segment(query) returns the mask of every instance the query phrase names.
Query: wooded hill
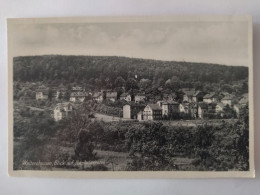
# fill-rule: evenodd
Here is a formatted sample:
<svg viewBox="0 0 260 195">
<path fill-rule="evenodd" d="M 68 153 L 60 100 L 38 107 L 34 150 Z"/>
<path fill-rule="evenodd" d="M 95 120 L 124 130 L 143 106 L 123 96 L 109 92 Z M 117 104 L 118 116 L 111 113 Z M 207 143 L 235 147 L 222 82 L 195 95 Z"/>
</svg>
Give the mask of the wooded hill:
<svg viewBox="0 0 260 195">
<path fill-rule="evenodd" d="M 67 84 L 71 83 L 92 86 L 96 88 L 106 87 L 111 89 L 120 86 L 122 86 L 128 82 L 134 88 L 146 88 L 147 86 L 140 86 L 140 82 L 147 83 L 148 81 L 148 87 L 162 87 L 166 86 L 172 90 L 186 87 L 199 89 L 207 87 L 209 91 L 214 88 L 216 84 L 220 87 L 223 85 L 238 85 L 242 88 L 247 88 L 248 72 L 248 68 L 240 66 L 230 66 L 214 64 L 171 61 L 165 61 L 133 58 L 110 56 L 73 56 L 51 55 L 45 55 L 43 56 L 28 56 L 16 57 L 13 59 L 14 65 L 14 81 L 27 82 L 43 82 L 49 84 Z M 247 89 L 243 89 L 243 93 L 247 91 Z"/>
</svg>

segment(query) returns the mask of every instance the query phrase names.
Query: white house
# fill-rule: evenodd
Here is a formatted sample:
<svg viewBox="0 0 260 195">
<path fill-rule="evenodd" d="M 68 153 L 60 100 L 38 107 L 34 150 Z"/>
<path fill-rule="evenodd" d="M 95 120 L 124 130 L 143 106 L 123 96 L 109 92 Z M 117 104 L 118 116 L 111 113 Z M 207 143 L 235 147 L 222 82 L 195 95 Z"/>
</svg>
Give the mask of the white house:
<svg viewBox="0 0 260 195">
<path fill-rule="evenodd" d="M 111 101 L 114 102 L 117 100 L 117 92 L 106 92 L 106 99 Z"/>
<path fill-rule="evenodd" d="M 54 111 L 54 120 L 57 121 L 58 121 L 64 118 L 71 116 L 73 109 L 73 107 L 71 103 L 69 102 L 65 102 L 63 103 L 59 103 L 55 106 Z"/>
<path fill-rule="evenodd" d="M 85 100 L 88 95 L 86 92 L 72 92 L 70 96 L 70 101 L 73 102 L 78 102 L 76 101 L 83 102 Z"/>
<path fill-rule="evenodd" d="M 48 99 L 48 97 L 49 91 L 47 90 L 37 90 L 36 93 L 36 100 L 44 100 Z"/>
<path fill-rule="evenodd" d="M 186 102 L 192 102 L 193 98 L 194 93 L 195 95 L 195 90 L 189 90 L 184 92 L 183 101 Z"/>
<path fill-rule="evenodd" d="M 239 104 L 235 104 L 233 107 L 233 108 L 239 118 L 239 113 L 240 115 L 241 110 L 243 107 L 243 106 Z"/>
<path fill-rule="evenodd" d="M 131 109 L 130 105 L 124 105 L 123 108 L 123 118 L 127 119 L 131 119 Z"/>
<path fill-rule="evenodd" d="M 77 92 L 82 91 L 83 91 L 83 88 L 80 86 L 73 86 L 72 89 L 72 91 L 79 91 Z"/>
<path fill-rule="evenodd" d="M 224 111 L 224 109 L 225 105 L 222 103 L 217 103 L 216 108 L 216 113 L 220 113 Z"/>
<path fill-rule="evenodd" d="M 103 93 L 101 92 L 97 92 L 96 94 L 95 92 L 92 98 L 94 101 L 99 102 L 99 103 L 103 101 Z"/>
<path fill-rule="evenodd" d="M 143 111 L 139 111 L 141 112 L 138 112 L 137 116 L 137 120 L 142 121 L 143 119 Z"/>
<path fill-rule="evenodd" d="M 143 94 L 137 94 L 135 97 L 135 103 L 145 102 L 146 96 Z"/>
<path fill-rule="evenodd" d="M 36 100 L 44 100 L 48 99 L 49 89 L 50 88 L 45 87 L 47 86 L 42 85 L 40 86 L 36 89 Z"/>
<path fill-rule="evenodd" d="M 216 103 L 217 101 L 217 97 L 215 93 L 208 93 L 210 94 L 206 94 L 203 98 L 203 102 L 208 103 Z"/>
<path fill-rule="evenodd" d="M 179 111 L 180 113 L 184 113 L 188 114 L 189 112 L 189 103 L 181 103 L 179 106 Z"/>
<path fill-rule="evenodd" d="M 204 115 L 207 115 L 208 111 L 208 105 L 204 103 L 202 103 L 198 105 L 198 117 L 202 119 L 206 116 Z"/>
<path fill-rule="evenodd" d="M 221 102 L 225 105 L 227 105 L 232 106 L 233 104 L 233 97 L 234 96 L 229 95 L 225 96 L 225 97 L 221 99 Z"/>
<path fill-rule="evenodd" d="M 124 100 L 128 102 L 131 102 L 132 99 L 130 94 L 124 93 L 120 95 L 120 100 Z"/>
<path fill-rule="evenodd" d="M 143 119 L 146 120 L 161 120 L 162 118 L 162 108 L 157 104 L 149 104 L 144 108 L 143 115 Z"/>
</svg>

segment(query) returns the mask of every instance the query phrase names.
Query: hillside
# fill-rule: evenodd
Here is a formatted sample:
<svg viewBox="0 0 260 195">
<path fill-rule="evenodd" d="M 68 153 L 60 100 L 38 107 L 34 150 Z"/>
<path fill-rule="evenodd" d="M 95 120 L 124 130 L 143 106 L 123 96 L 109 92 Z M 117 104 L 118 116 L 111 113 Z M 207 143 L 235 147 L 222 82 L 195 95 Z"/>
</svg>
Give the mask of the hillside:
<svg viewBox="0 0 260 195">
<path fill-rule="evenodd" d="M 73 56 L 51 55 L 47 55 L 43 56 L 32 56 L 14 57 L 14 81 L 27 82 L 43 82 L 49 84 L 79 84 L 91 87 L 99 88 L 103 87 L 110 88 L 116 88 L 119 82 L 131 82 L 129 79 L 135 79 L 140 88 L 140 82 L 144 82 L 146 81 L 150 84 L 149 87 L 159 87 L 168 86 L 169 89 L 177 89 L 187 87 L 192 88 L 204 88 L 206 83 L 208 90 L 216 88 L 214 85 L 231 85 L 241 85 L 247 86 L 248 74 L 248 67 L 228 66 L 215 64 L 197 63 L 188 62 L 166 61 L 143 59 L 109 56 Z M 117 83 L 116 80 L 120 77 L 121 77 Z"/>
</svg>

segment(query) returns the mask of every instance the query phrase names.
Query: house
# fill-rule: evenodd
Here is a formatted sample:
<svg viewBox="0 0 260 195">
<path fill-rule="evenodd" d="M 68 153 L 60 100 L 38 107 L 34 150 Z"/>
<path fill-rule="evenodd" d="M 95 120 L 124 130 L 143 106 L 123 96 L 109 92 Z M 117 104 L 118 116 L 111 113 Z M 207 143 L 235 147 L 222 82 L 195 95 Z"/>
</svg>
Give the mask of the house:
<svg viewBox="0 0 260 195">
<path fill-rule="evenodd" d="M 218 102 L 217 101 L 217 95 L 213 92 L 208 94 L 207 93 L 204 97 L 203 95 L 203 102 L 208 103 Z"/>
<path fill-rule="evenodd" d="M 137 115 L 137 120 L 142 121 L 143 119 L 143 111 L 139 111 Z"/>
<path fill-rule="evenodd" d="M 138 105 L 132 106 L 128 105 L 124 105 L 123 108 L 123 118 L 128 119 L 137 119 L 138 117 L 138 113 L 143 110 L 144 110 L 145 106 L 136 106 Z"/>
<path fill-rule="evenodd" d="M 203 99 L 204 93 L 200 91 L 196 91 L 193 95 L 192 98 L 192 102 L 199 102 L 203 101 Z"/>
<path fill-rule="evenodd" d="M 65 102 L 63 103 L 59 103 L 55 106 L 54 111 L 54 120 L 57 121 L 58 121 L 64 118 L 71 116 L 73 109 L 73 107 L 71 103 L 69 102 Z"/>
<path fill-rule="evenodd" d="M 44 86 L 41 86 L 37 88 L 36 91 L 36 100 L 44 100 L 48 99 L 49 92 L 49 88 L 48 88 Z"/>
<path fill-rule="evenodd" d="M 143 94 L 137 94 L 135 97 L 135 103 L 138 103 L 145 102 L 146 98 L 147 97 Z"/>
<path fill-rule="evenodd" d="M 193 102 L 189 104 L 189 109 L 191 110 L 189 110 L 191 118 L 194 119 L 196 119 L 198 116 L 198 106 L 196 102 Z"/>
<path fill-rule="evenodd" d="M 56 99 L 59 99 L 65 96 L 67 92 L 67 88 L 63 85 L 62 84 L 58 86 L 56 93 Z"/>
<path fill-rule="evenodd" d="M 162 118 L 162 108 L 157 104 L 149 104 L 144 108 L 143 115 L 143 119 L 146 120 L 161 120 Z"/>
<path fill-rule="evenodd" d="M 185 91 L 184 94 L 183 98 L 183 102 L 192 102 L 193 100 L 193 95 L 195 94 L 195 90 L 188 90 L 190 91 Z"/>
<path fill-rule="evenodd" d="M 103 101 L 103 93 L 101 92 L 96 92 L 98 93 L 94 93 L 94 95 L 92 97 L 93 100 L 99 103 Z"/>
<path fill-rule="evenodd" d="M 83 91 L 83 88 L 79 86 L 73 86 L 72 89 L 72 91 L 77 92 Z"/>
<path fill-rule="evenodd" d="M 179 112 L 182 113 L 189 114 L 190 110 L 189 105 L 189 103 L 181 103 L 179 106 Z"/>
<path fill-rule="evenodd" d="M 172 101 L 176 101 L 178 97 L 177 96 L 175 93 L 171 93 L 173 94 L 169 94 L 167 100 Z"/>
<path fill-rule="evenodd" d="M 117 100 L 117 92 L 111 92 L 113 91 L 109 92 L 111 91 L 107 92 L 106 93 L 106 99 L 111 101 L 114 102 Z"/>
<path fill-rule="evenodd" d="M 123 118 L 127 119 L 131 119 L 131 109 L 130 105 L 124 105 L 123 108 Z"/>
<path fill-rule="evenodd" d="M 244 97 L 241 99 L 240 100 L 238 104 L 243 105 L 241 106 L 246 106 L 248 103 L 248 97 Z"/>
<path fill-rule="evenodd" d="M 128 102 L 130 102 L 132 99 L 130 94 L 124 93 L 120 95 L 120 100 L 124 100 Z"/>
<path fill-rule="evenodd" d="M 200 103 L 198 106 L 198 117 L 202 119 L 203 119 L 207 116 L 208 112 L 208 104 L 204 103 Z"/>
<path fill-rule="evenodd" d="M 233 98 L 235 98 L 231 95 L 226 95 L 225 97 L 221 99 L 221 102 L 225 105 L 227 105 L 232 106 L 233 104 Z"/>
<path fill-rule="evenodd" d="M 86 99 L 86 98 L 88 95 L 86 92 L 72 92 L 70 96 L 70 101 L 73 102 L 79 102 L 77 101 L 82 102 Z"/>
<path fill-rule="evenodd" d="M 224 111 L 224 109 L 225 105 L 222 103 L 217 103 L 215 111 L 217 112 L 215 113 L 220 113 Z"/>
<path fill-rule="evenodd" d="M 243 107 L 243 106 L 239 104 L 235 104 L 233 107 L 233 108 L 236 113 L 237 117 L 239 117 L 241 110 Z"/>
<path fill-rule="evenodd" d="M 177 102 L 173 101 L 163 101 L 161 104 L 162 112 L 162 116 L 168 117 L 172 117 L 174 114 L 179 113 L 179 104 Z"/>
</svg>

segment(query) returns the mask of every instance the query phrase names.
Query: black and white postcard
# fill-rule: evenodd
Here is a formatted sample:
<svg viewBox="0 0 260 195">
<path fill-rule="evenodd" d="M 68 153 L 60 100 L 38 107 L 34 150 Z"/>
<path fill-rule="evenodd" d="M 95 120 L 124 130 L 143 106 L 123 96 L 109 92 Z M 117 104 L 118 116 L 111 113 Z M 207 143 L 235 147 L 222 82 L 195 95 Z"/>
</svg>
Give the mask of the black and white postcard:
<svg viewBox="0 0 260 195">
<path fill-rule="evenodd" d="M 190 178 L 213 177 L 254 177 L 254 126 L 252 40 L 252 19 L 248 16 L 152 16 L 148 17 L 104 17 L 8 19 L 9 103 L 9 174 L 13 176 L 44 176 L 67 177 L 109 178 Z"/>
</svg>

